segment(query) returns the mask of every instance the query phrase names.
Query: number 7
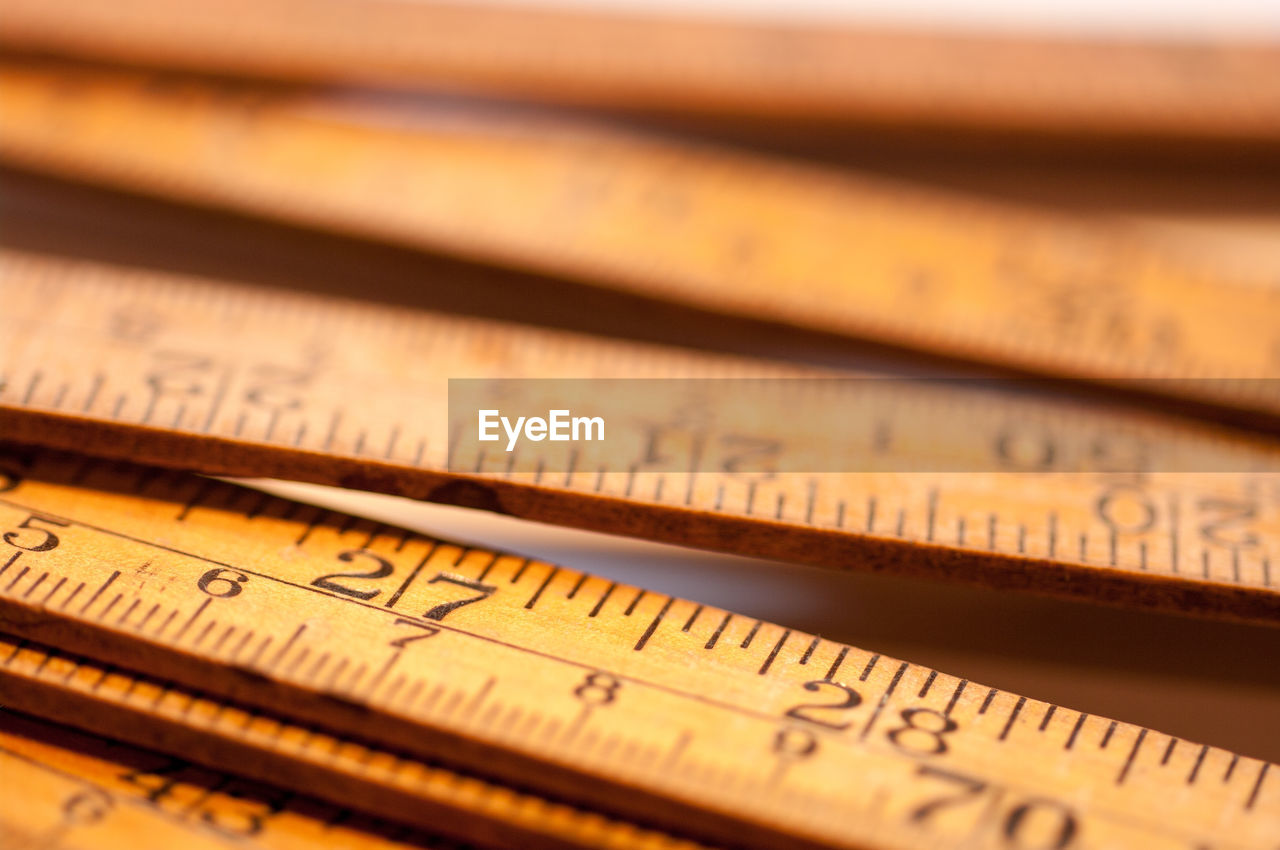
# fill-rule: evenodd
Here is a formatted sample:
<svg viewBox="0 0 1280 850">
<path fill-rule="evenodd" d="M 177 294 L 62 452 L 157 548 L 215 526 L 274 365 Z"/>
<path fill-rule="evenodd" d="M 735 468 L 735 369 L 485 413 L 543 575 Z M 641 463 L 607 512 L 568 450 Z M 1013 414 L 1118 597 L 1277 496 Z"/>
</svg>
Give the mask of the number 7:
<svg viewBox="0 0 1280 850">
<path fill-rule="evenodd" d="M 497 588 L 457 576 L 444 573 L 439 573 L 427 583 L 447 582 L 481 592 L 482 595 L 440 603 L 426 612 L 423 616 L 428 619 L 441 620 L 449 613 L 461 607 L 487 598 L 496 592 Z"/>
</svg>

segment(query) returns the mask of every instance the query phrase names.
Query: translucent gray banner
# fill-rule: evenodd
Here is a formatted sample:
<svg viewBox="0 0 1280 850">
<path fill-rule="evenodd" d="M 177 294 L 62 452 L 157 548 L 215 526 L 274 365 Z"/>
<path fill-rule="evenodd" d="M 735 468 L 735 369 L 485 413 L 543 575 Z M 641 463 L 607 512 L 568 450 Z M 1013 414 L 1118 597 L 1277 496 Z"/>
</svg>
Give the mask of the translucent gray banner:
<svg viewBox="0 0 1280 850">
<path fill-rule="evenodd" d="M 1280 441 L 1124 404 L 1073 396 L 1064 383 L 1040 384 L 1019 380 L 847 378 L 775 379 L 457 379 L 449 381 L 449 470 L 465 472 L 710 472 L 769 475 L 786 472 L 1264 472 L 1280 470 Z M 1280 381 L 1179 381 L 1179 394 L 1199 398 L 1205 406 L 1230 400 L 1236 408 L 1280 409 Z M 1169 396 L 1170 385 L 1131 385 L 1137 396 Z"/>
</svg>

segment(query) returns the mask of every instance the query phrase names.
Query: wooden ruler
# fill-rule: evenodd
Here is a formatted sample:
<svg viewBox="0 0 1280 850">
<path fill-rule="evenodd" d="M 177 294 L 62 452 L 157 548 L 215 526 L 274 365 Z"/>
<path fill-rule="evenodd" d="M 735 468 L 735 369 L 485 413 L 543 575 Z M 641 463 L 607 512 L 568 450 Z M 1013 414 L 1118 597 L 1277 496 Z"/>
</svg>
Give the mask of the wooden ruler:
<svg viewBox="0 0 1280 850">
<path fill-rule="evenodd" d="M 449 88 L 614 108 L 837 124 L 1008 129 L 1075 136 L 1154 136 L 1275 142 L 1280 136 L 1280 53 L 1270 45 L 1207 40 L 1161 43 L 931 33 L 887 29 L 713 21 L 676 17 L 540 10 L 467 4 L 290 0 L 166 3 L 161 0 L 130 0 L 103 7 L 62 0 L 12 0 L 0 25 L 0 38 L 9 45 L 198 70 L 416 87 Z"/>
<path fill-rule="evenodd" d="M 0 809 L 0 839 L 9 850 L 71 850 L 75 848 L 137 848 L 141 850 L 170 850 L 175 847 L 209 850 L 250 847 L 284 850 L 322 846 L 367 850 L 400 850 L 406 848 L 461 850 L 462 846 L 481 846 L 474 831 L 467 845 L 328 803 L 279 785 L 280 775 L 268 783 L 246 779 L 239 763 L 233 773 L 221 772 L 179 757 L 133 747 L 8 711 L 0 713 L 0 774 L 5 777 L 6 799 Z M 466 823 L 466 814 L 451 811 L 444 825 Z M 481 783 L 458 777 L 459 782 Z"/>
<path fill-rule="evenodd" d="M 431 776 L 412 756 L 424 756 L 519 786 L 531 782 L 551 797 L 734 846 L 956 847 L 1259 846 L 1273 839 L 1280 822 L 1280 791 L 1271 765 L 989 688 L 912 664 L 524 558 L 462 547 L 209 480 L 72 456 L 8 455 L 9 482 L 0 500 L 6 555 L 0 575 L 0 609 L 12 638 L 0 638 L 0 696 L 5 704 L 154 747 L 175 748 L 211 765 L 303 782 L 311 792 L 418 825 L 432 811 Z M 519 820 L 573 837 L 574 817 L 562 808 L 487 804 L 481 791 L 453 780 L 434 801 Z"/>
<path fill-rule="evenodd" d="M 636 135 L 568 119 L 522 118 L 452 107 L 425 111 L 361 106 L 318 96 L 94 70 L 8 62 L 0 72 L 0 105 L 7 119 L 0 155 L 15 164 L 561 276 L 710 310 L 802 326 L 1008 370 L 1116 382 L 1146 379 L 1140 391 L 1192 400 L 1248 424 L 1280 429 L 1280 385 L 1266 379 L 1207 385 L 1177 378 L 1271 379 L 1280 373 L 1280 289 L 1230 281 L 1208 269 L 1187 267 L 1107 228 L 772 159 Z"/>
<path fill-rule="evenodd" d="M 538 453 L 525 450 L 487 466 L 448 456 L 446 379 L 461 377 L 711 377 L 800 375 L 781 367 L 362 304 L 9 253 L 0 264 L 6 309 L 0 315 L 0 438 L 204 472 L 312 481 L 469 506 L 565 525 L 843 569 L 881 570 L 1269 623 L 1280 619 L 1280 591 L 1273 563 L 1280 534 L 1280 494 L 1273 473 L 1162 473 L 1162 446 L 1197 439 L 1232 450 L 1253 470 L 1275 470 L 1275 448 L 1270 443 L 1143 415 L 1049 407 L 995 394 L 941 392 L 887 411 L 885 430 L 876 432 L 885 452 L 912 455 L 911 442 L 897 450 L 894 423 L 951 421 L 956 438 L 938 437 L 944 449 L 971 454 L 977 473 L 822 473 L 736 474 L 732 465 L 704 473 L 651 472 L 645 456 L 543 474 Z M 1019 423 L 1062 420 L 1080 450 L 1007 455 Z M 1108 460 L 1134 447 L 1114 438 L 1127 430 L 1152 457 L 1153 471 L 1109 472 Z M 786 445 L 795 436 L 782 418 L 761 415 L 752 434 Z M 691 434 L 674 426 L 660 435 L 670 452 L 691 451 Z M 693 434 L 715 446 L 721 432 Z"/>
</svg>

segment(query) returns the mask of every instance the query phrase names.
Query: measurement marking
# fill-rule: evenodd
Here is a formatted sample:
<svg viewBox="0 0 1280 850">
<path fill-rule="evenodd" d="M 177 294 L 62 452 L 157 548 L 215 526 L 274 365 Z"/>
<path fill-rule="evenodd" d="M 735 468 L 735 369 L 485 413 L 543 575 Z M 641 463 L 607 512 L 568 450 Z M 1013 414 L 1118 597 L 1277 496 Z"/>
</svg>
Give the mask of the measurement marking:
<svg viewBox="0 0 1280 850">
<path fill-rule="evenodd" d="M 1057 709 L 1056 705 L 1050 703 L 1038 727 L 1038 731 L 1042 732 L 1046 730 Z"/>
<path fill-rule="evenodd" d="M 693 625 L 704 609 L 704 605 L 698 604 L 682 628 L 681 631 L 686 633 L 689 632 Z"/>
<path fill-rule="evenodd" d="M 343 414 L 341 409 L 336 409 L 332 415 L 327 433 L 322 445 L 322 451 L 329 451 L 337 434 Z"/>
<path fill-rule="evenodd" d="M 102 610 L 98 616 L 98 621 L 104 621 L 111 610 L 120 602 L 124 595 L 118 592 L 113 599 L 108 604 L 105 609 Z"/>
<path fill-rule="evenodd" d="M 490 560 L 480 572 L 477 577 L 477 581 L 483 582 L 489 573 L 501 558 L 502 554 L 495 552 Z M 432 545 L 433 548 L 442 544 L 438 541 L 434 541 Z"/>
<path fill-rule="evenodd" d="M 867 509 L 867 516 L 865 528 L 868 533 L 872 532 L 874 524 L 877 507 L 877 499 L 874 495 L 868 498 Z"/>
<path fill-rule="evenodd" d="M 781 520 L 783 516 L 785 497 L 785 493 L 777 493 L 775 515 L 775 519 Z"/>
<path fill-rule="evenodd" d="M 1105 749 L 1109 743 L 1117 727 L 1117 721 L 1112 720 L 1099 744 L 1100 749 Z"/>
<path fill-rule="evenodd" d="M 260 498 L 248 509 L 244 512 L 245 520 L 252 520 L 259 516 L 273 498 L 270 494 L 262 493 Z"/>
<path fill-rule="evenodd" d="M 185 634 L 199 617 L 212 602 L 212 598 L 205 598 L 171 640 L 175 644 L 179 643 Z"/>
<path fill-rule="evenodd" d="M 287 653 L 301 636 L 307 628 L 306 623 L 300 624 L 290 637 L 280 648 L 276 653 L 271 661 L 266 665 L 265 669 L 272 670 L 278 666 Z"/>
<path fill-rule="evenodd" d="M 1078 539 L 1078 559 L 1082 562 L 1087 562 L 1087 534 L 1084 532 L 1080 532 Z"/>
<path fill-rule="evenodd" d="M 771 651 L 759 670 L 758 675 L 765 675 L 778 655 L 785 643 L 792 633 L 791 630 L 786 630 Z"/>
<path fill-rule="evenodd" d="M 1180 565 L 1179 552 L 1180 520 L 1179 504 L 1176 494 L 1170 496 L 1169 508 L 1170 524 L 1169 536 L 1170 550 L 1170 567 L 1173 574 L 1178 574 Z"/>
<path fill-rule="evenodd" d="M 200 632 L 192 643 L 192 648 L 198 648 L 207 636 L 217 624 L 217 620 L 215 619 L 209 621 Z"/>
<path fill-rule="evenodd" d="M 866 739 L 872 728 L 883 711 L 909 665 L 905 662 L 901 662 L 891 680 L 889 685 L 878 702 L 866 725 L 862 729 L 858 739 Z"/>
<path fill-rule="evenodd" d="M 967 687 L 969 683 L 967 679 L 961 679 L 952 694 L 943 712 L 944 716 L 949 716 L 957 703 L 961 695 Z"/>
<path fill-rule="evenodd" d="M 808 661 L 819 644 L 822 638 L 815 636 L 805 650 L 798 662 L 801 665 L 807 665 Z"/>
<path fill-rule="evenodd" d="M 846 503 L 844 499 L 840 499 L 837 503 L 836 511 L 835 524 L 838 529 L 843 529 L 845 520 L 846 510 Z"/>
<path fill-rule="evenodd" d="M 234 662 L 237 662 L 241 653 L 256 634 L 256 629 L 249 629 L 244 635 L 236 646 L 229 654 L 229 659 Z"/>
<path fill-rule="evenodd" d="M 937 488 L 931 488 L 927 494 L 926 515 L 926 534 L 925 538 L 927 542 L 932 542 L 934 538 L 936 515 L 937 510 L 938 494 Z"/>
<path fill-rule="evenodd" d="M 813 525 L 813 516 L 816 497 L 817 482 L 811 479 L 808 484 L 804 523 Z"/>
<path fill-rule="evenodd" d="M 1228 782 L 1233 774 L 1240 758 L 1238 754 L 1232 754 L 1232 757 L 1224 773 L 1223 780 L 1224 783 Z"/>
<path fill-rule="evenodd" d="M 48 577 L 49 573 L 46 571 L 29 586 L 26 591 L 22 594 L 21 598 L 25 599 L 43 583 Z"/>
<path fill-rule="evenodd" d="M 327 509 L 317 509 L 316 513 L 300 535 L 295 541 L 295 546 L 301 547 L 311 535 L 321 522 L 331 514 Z"/>
<path fill-rule="evenodd" d="M 1026 550 L 1026 542 L 1027 530 L 1025 526 L 1020 524 L 1018 527 L 1017 550 L 1019 554 L 1025 554 Z"/>
<path fill-rule="evenodd" d="M 918 697 L 922 698 L 925 697 L 939 674 L 936 670 L 931 670 L 929 674 L 918 693 Z"/>
<path fill-rule="evenodd" d="M 956 525 L 956 540 L 958 546 L 965 546 L 966 526 L 966 519 L 963 515 L 957 518 Z"/>
<path fill-rule="evenodd" d="M 566 599 L 573 600 L 588 578 L 587 574 L 582 573 L 566 595 Z"/>
<path fill-rule="evenodd" d="M 20 551 L 14 553 L 2 567 L 0 567 L 0 576 L 2 576 L 9 568 L 12 564 L 18 560 L 22 553 Z"/>
<path fill-rule="evenodd" d="M 33 374 L 20 403 L 25 406 L 29 404 L 42 378 L 42 370 L 36 370 Z"/>
<path fill-rule="evenodd" d="M 50 600 L 67 581 L 66 576 L 60 578 L 42 600 L 40 604 L 43 606 L 47 606 Z"/>
<path fill-rule="evenodd" d="M 881 657 L 879 653 L 872 655 L 859 676 L 859 682 L 865 682 L 877 664 Z"/>
<path fill-rule="evenodd" d="M 394 425 L 391 431 L 384 454 L 384 458 L 388 460 L 392 458 L 396 444 L 400 435 L 400 425 Z"/>
<path fill-rule="evenodd" d="M 81 413 L 88 413 L 92 407 L 104 383 L 105 379 L 104 374 L 100 372 L 95 374 L 85 401 L 81 409 Z"/>
<path fill-rule="evenodd" d="M 1208 550 L 1204 549 L 1201 549 L 1201 558 L 1202 574 L 1203 578 L 1208 579 L 1210 576 L 1210 558 Z"/>
<path fill-rule="evenodd" d="M 67 607 L 86 586 L 82 580 L 71 593 L 58 607 L 62 610 L 66 610 Z"/>
<path fill-rule="evenodd" d="M 1056 558 L 1058 518 L 1056 512 L 1050 512 L 1048 516 L 1048 554 L 1050 559 Z"/>
<path fill-rule="evenodd" d="M 141 633 L 145 626 L 159 609 L 161 604 L 155 603 L 135 626 L 135 631 Z"/>
<path fill-rule="evenodd" d="M 997 518 L 994 513 L 988 515 L 987 532 L 987 548 L 992 550 L 996 549 Z"/>
<path fill-rule="evenodd" d="M 525 558 L 509 580 L 509 584 L 514 584 L 519 582 L 532 562 L 532 558 Z M 455 566 L 461 561 L 465 554 L 465 549 L 464 552 L 460 552 L 458 560 L 455 562 Z"/>
<path fill-rule="evenodd" d="M 988 709 L 999 692 L 999 690 L 995 688 L 990 688 L 976 714 L 981 715 L 985 714 Z"/>
<path fill-rule="evenodd" d="M 1160 762 L 1161 767 L 1167 765 L 1180 739 L 1171 737 Z"/>
<path fill-rule="evenodd" d="M 5 592 L 9 591 L 29 572 L 30 567 L 24 565 L 21 569 L 5 588 Z"/>
<path fill-rule="evenodd" d="M 1146 540 L 1138 542 L 1139 560 L 1139 569 L 1142 571 L 1148 571 L 1148 550 Z"/>
<path fill-rule="evenodd" d="M 999 734 L 997 739 L 1003 741 L 1007 738 L 1024 706 L 1026 701 L 1026 697 L 1019 697 L 1013 708 L 1005 725 Z"/>
<path fill-rule="evenodd" d="M 1089 715 L 1086 713 L 1081 713 L 1066 742 L 1064 748 L 1066 750 L 1071 750 L 1079 734 Z"/>
<path fill-rule="evenodd" d="M 230 369 L 223 369 L 220 373 L 219 381 L 217 385 L 201 429 L 206 435 L 210 431 L 223 402 L 230 379 Z"/>
<path fill-rule="evenodd" d="M 157 630 L 153 633 L 152 638 L 157 639 L 166 631 L 169 626 L 176 618 L 179 612 L 175 607 L 161 623 Z"/>
<path fill-rule="evenodd" d="M 674 601 L 673 597 L 668 596 L 666 601 L 651 622 L 633 648 L 636 651 L 641 651 L 654 633 L 672 605 Z"/>
<path fill-rule="evenodd" d="M 559 572 L 559 567 L 554 567 L 548 572 L 546 577 L 532 596 L 524 605 L 525 609 L 532 609 L 536 604 L 543 592 Z"/>
<path fill-rule="evenodd" d="M 624 616 L 631 616 L 634 611 L 641 600 L 646 594 L 645 589 L 640 589 L 624 611 Z"/>
<path fill-rule="evenodd" d="M 905 509 L 899 509 L 897 513 L 897 519 L 895 529 L 895 535 L 900 538 L 904 536 L 905 520 Z"/>
<path fill-rule="evenodd" d="M 210 655 L 216 655 L 224 644 L 236 630 L 235 625 L 228 625 L 227 627 L 209 650 Z"/>
<path fill-rule="evenodd" d="M 732 618 L 732 613 L 726 613 L 724 617 L 704 646 L 704 649 L 710 650 L 714 648 L 724 630 Z"/>
<path fill-rule="evenodd" d="M 79 614 L 83 615 L 88 609 L 99 597 L 121 574 L 118 569 L 112 573 L 79 610 Z"/>
<path fill-rule="evenodd" d="M 387 526 L 379 522 L 373 526 L 368 535 L 358 548 L 365 550 L 369 549 L 376 540 L 380 536 L 388 530 Z"/>
<path fill-rule="evenodd" d="M 417 577 L 417 573 L 421 572 L 424 565 L 431 557 L 439 543 L 431 543 L 421 560 L 414 566 L 406 578 L 386 602 L 385 607 L 390 608 L 396 607 L 396 603 L 403 597 L 404 593 Z"/>
<path fill-rule="evenodd" d="M 610 582 L 610 583 L 596 604 L 589 613 L 588 616 L 592 618 L 596 617 L 600 612 L 607 601 L 617 586 L 616 582 Z"/>
<path fill-rule="evenodd" d="M 839 652 L 824 677 L 825 681 L 833 681 L 849 651 L 849 646 L 842 646 Z"/>
<path fill-rule="evenodd" d="M 1198 753 L 1193 766 L 1186 781 L 1188 785 L 1194 784 L 1196 780 L 1202 764 L 1209 750 L 1208 745 L 1203 745 Z"/>
<path fill-rule="evenodd" d="M 1270 766 L 1270 762 L 1263 762 L 1260 767 L 1257 778 L 1253 786 L 1244 806 L 1245 810 L 1252 810 L 1259 796 L 1264 780 L 1268 773 Z"/>
<path fill-rule="evenodd" d="M 756 620 L 746 636 L 745 637 L 739 647 L 745 649 L 749 647 L 760 628 L 762 624 L 762 621 Z"/>
</svg>

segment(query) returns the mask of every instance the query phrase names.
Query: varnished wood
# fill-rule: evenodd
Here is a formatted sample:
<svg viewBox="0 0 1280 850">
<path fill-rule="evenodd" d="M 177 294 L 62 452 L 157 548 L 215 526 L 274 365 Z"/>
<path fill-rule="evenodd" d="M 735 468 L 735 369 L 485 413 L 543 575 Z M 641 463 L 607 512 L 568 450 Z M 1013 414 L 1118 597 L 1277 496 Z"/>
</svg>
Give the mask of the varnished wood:
<svg viewBox="0 0 1280 850">
<path fill-rule="evenodd" d="M 27 477 L 0 496 L 0 518 L 16 556 L 0 575 L 0 605 L 7 627 L 31 643 L 3 642 L 0 695 L 10 705 L 258 775 L 273 771 L 329 798 L 373 785 L 405 794 L 405 775 L 422 769 L 290 725 L 318 723 L 339 735 L 431 756 L 616 813 L 747 846 L 998 846 L 1006 834 L 1077 843 L 1182 847 L 1212 838 L 1221 845 L 1251 846 L 1275 833 L 1280 791 L 1265 763 L 992 689 L 880 655 L 518 557 L 460 547 L 198 479 L 71 457 L 40 456 L 28 466 Z M 393 566 L 379 579 L 336 577 L 346 588 L 377 594 L 361 599 L 316 584 L 322 576 L 360 571 L 377 554 Z M 436 575 L 494 588 L 486 597 L 434 619 L 423 613 L 476 592 Z M 975 787 L 950 809 L 917 814 L 929 801 Z M 393 640 L 439 631 L 397 648 Z M 254 712 L 221 705 L 229 695 Z"/>
<path fill-rule="evenodd" d="M 1205 37 L 1161 42 L 950 33 L 886 28 L 703 19 L 691 16 L 629 14 L 444 3 L 363 2 L 355 6 L 336 0 L 203 0 L 176 5 L 157 0 L 89 4 L 66 0 L 10 0 L 0 27 L 0 38 L 12 46 L 200 70 L 435 89 L 448 88 L 577 104 L 776 121 L 1018 130 L 1078 137 L 1162 137 L 1276 142 L 1280 137 L 1280 55 L 1274 46 L 1242 38 L 1233 43 Z"/>
<path fill-rule="evenodd" d="M 298 295 L 287 295 L 94 264 L 70 264 L 10 253 L 0 265 L 0 279 L 10 290 L 1 316 L 0 438 L 213 473 L 297 479 L 470 506 L 555 523 L 849 570 L 882 570 L 1205 615 L 1268 622 L 1280 620 L 1280 580 L 1273 565 L 1280 518 L 1274 476 L 1258 473 L 1172 473 L 1181 443 L 1227 446 L 1256 470 L 1275 470 L 1274 445 L 1176 421 L 1087 407 L 1043 408 L 1042 402 L 949 392 L 888 405 L 885 418 L 902 426 L 885 451 L 910 461 L 916 449 L 953 451 L 972 460 L 971 473 L 896 472 L 783 472 L 774 477 L 644 471 L 643 456 L 604 459 L 571 473 L 538 474 L 540 453 L 521 449 L 518 466 L 507 472 L 501 456 L 477 474 L 471 461 L 448 465 L 446 381 L 451 377 L 722 377 L 807 375 L 785 367 Z M 1002 470 L 993 454 L 1009 421 L 1050 422 L 1065 416 L 1063 432 L 1081 452 L 1059 452 L 1062 465 L 1034 474 Z M 1156 466 L 1116 474 L 1086 451 L 1098 439 L 1135 427 Z M 783 410 L 754 412 L 754 431 L 801 443 Z M 940 432 L 930 426 L 945 419 L 952 426 Z"/>
<path fill-rule="evenodd" d="M 1010 204 L 989 203 L 833 169 L 632 133 L 580 120 L 477 110 L 367 104 L 302 92 L 219 86 L 181 78 L 9 62 L 0 69 L 0 106 L 7 117 L 0 155 L 17 165 L 525 269 L 727 314 L 794 325 L 1005 370 L 1115 383 L 1145 379 L 1140 391 L 1194 401 L 1237 419 L 1280 428 L 1280 392 L 1270 380 L 1208 386 L 1178 379 L 1272 379 L 1280 374 L 1280 290 L 1237 279 L 1212 264 L 1186 264 L 1103 220 L 1091 224 Z"/>
</svg>

